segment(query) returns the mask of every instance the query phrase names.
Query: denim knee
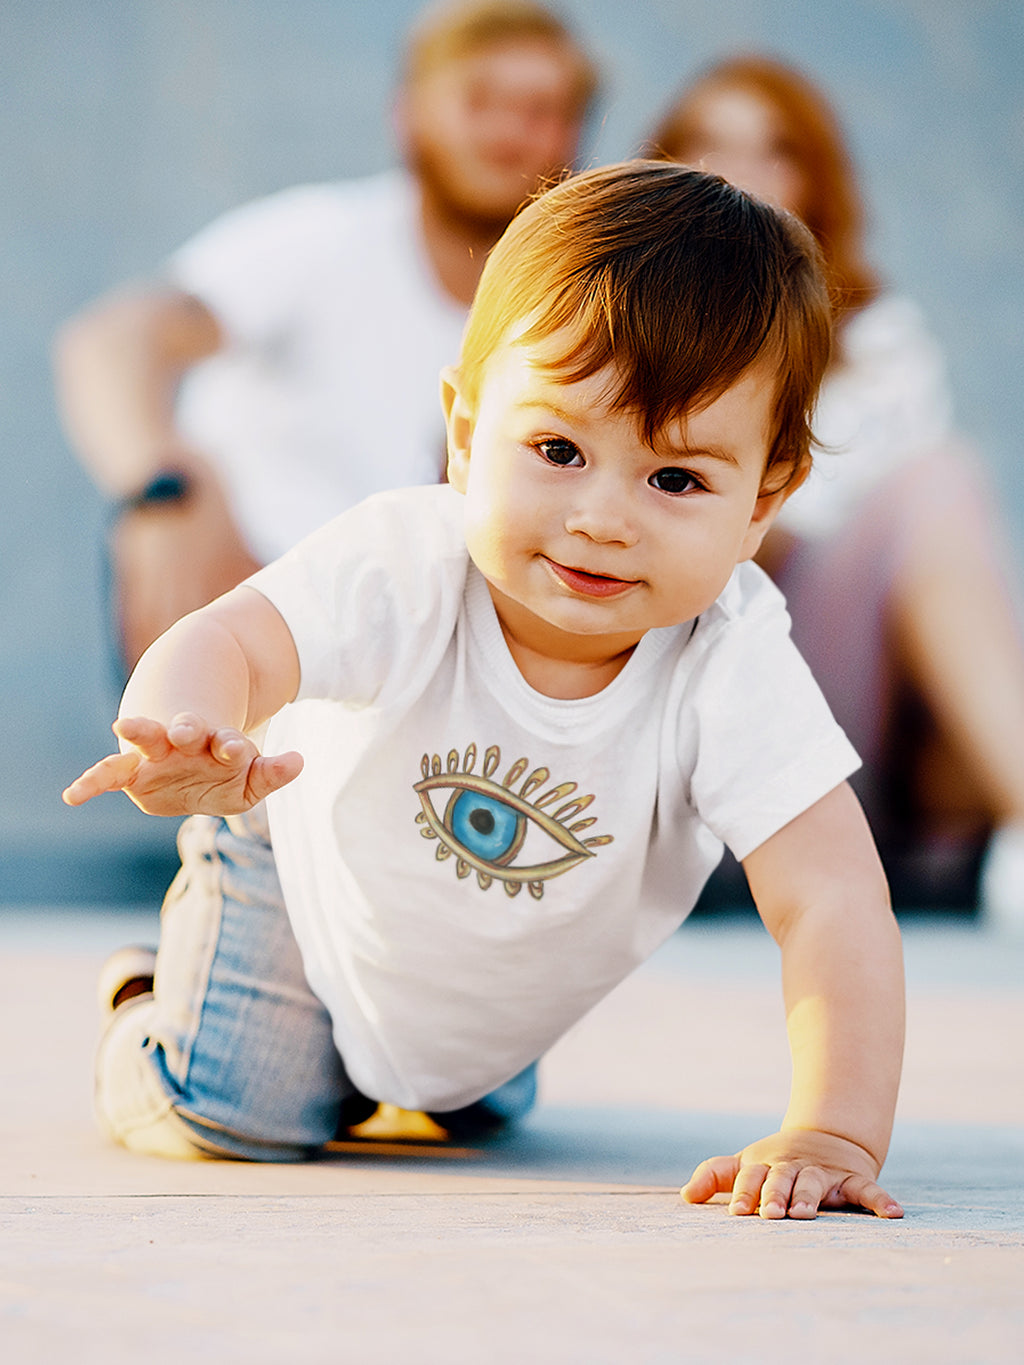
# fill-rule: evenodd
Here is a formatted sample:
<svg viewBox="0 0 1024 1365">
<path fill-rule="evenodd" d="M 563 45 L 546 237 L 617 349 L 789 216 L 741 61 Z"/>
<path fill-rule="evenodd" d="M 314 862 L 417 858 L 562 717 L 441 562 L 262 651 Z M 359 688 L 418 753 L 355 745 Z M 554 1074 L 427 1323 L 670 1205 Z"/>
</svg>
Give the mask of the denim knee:
<svg viewBox="0 0 1024 1365">
<path fill-rule="evenodd" d="M 226 820 L 191 816 L 178 837 L 183 865 L 164 903 L 153 996 L 118 1009 L 101 1043 L 97 1059 L 96 1104 L 99 1120 L 109 1134 L 129 1147 L 186 1156 L 189 1144 L 200 1154 L 280 1161 L 303 1160 L 335 1136 L 343 1102 L 355 1092 L 334 1045 L 329 1014 L 308 986 L 286 913 L 265 828 L 258 814 Z"/>
</svg>

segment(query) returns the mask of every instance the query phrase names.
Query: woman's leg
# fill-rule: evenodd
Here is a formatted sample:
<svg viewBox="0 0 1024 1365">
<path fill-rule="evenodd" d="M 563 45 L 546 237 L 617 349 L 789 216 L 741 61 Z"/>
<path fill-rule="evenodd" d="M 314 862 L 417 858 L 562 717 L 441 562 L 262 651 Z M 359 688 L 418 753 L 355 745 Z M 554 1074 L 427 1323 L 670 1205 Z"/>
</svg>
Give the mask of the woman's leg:
<svg viewBox="0 0 1024 1365">
<path fill-rule="evenodd" d="M 981 814 L 991 825 L 1024 824 L 1024 645 L 999 547 L 995 518 L 978 483 L 958 481 L 959 497 L 934 507 L 929 516 L 916 519 L 893 583 L 890 611 L 893 640 L 899 666 L 928 706 L 938 732 L 938 748 L 922 766 L 918 793 L 923 809 L 969 816 Z"/>
<path fill-rule="evenodd" d="M 335 1135 L 345 1100 L 360 1101 L 333 1044 L 330 1017 L 308 986 L 283 902 L 261 808 L 247 816 L 223 820 L 199 815 L 186 821 L 178 838 L 183 865 L 164 902 L 153 994 L 132 999 L 116 1010 L 100 1042 L 96 1070 L 96 1111 L 101 1124 L 114 1139 L 135 1150 L 174 1157 L 223 1156 L 276 1161 L 303 1160 Z"/>
<path fill-rule="evenodd" d="M 964 830 L 981 824 L 993 831 L 980 867 L 980 907 L 987 923 L 1002 933 L 1024 937 L 1024 642 L 996 517 L 980 484 L 969 480 L 954 504 L 947 503 L 917 523 L 894 585 L 892 608 L 893 641 L 899 662 L 927 705 L 932 722 L 932 742 L 923 748 L 915 774 L 917 802 L 927 817 Z"/>
<path fill-rule="evenodd" d="M 895 811 L 911 829 L 978 837 L 994 827 L 1024 828 L 1024 647 L 994 513 L 980 472 L 965 451 L 937 452 L 900 471 L 876 492 L 842 534 L 827 543 L 799 544 L 777 573 L 793 617 L 793 636 L 866 764 L 861 786 L 869 810 L 883 834 Z M 895 700 L 908 691 L 925 710 L 925 726 L 909 728 Z M 1024 919 L 1024 866 L 1020 866 L 1020 912 Z"/>
</svg>

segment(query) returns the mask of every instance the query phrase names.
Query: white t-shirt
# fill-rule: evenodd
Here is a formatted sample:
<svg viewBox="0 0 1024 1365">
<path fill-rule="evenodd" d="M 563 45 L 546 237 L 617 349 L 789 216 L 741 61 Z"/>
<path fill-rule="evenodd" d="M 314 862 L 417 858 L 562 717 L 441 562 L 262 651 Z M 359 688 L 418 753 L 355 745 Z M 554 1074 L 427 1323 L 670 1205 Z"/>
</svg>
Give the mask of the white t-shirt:
<svg viewBox="0 0 1024 1365">
<path fill-rule="evenodd" d="M 378 490 L 438 481 L 444 466 L 444 431 L 439 400 L 439 370 L 457 359 L 467 310 L 444 294 L 425 255 L 418 214 L 418 187 L 406 172 L 394 171 L 357 181 L 294 188 L 240 208 L 220 218 L 179 250 L 169 264 L 174 285 L 200 298 L 220 321 L 228 342 L 225 350 L 191 370 L 181 390 L 179 419 L 183 434 L 218 465 L 237 521 L 256 557 L 265 563 L 330 518 Z"/>
<path fill-rule="evenodd" d="M 892 473 L 939 446 L 952 432 L 952 406 L 943 354 L 915 304 L 901 296 L 883 295 L 852 317 L 840 333 L 841 364 L 825 378 L 812 426 L 822 446 L 806 483 L 785 503 L 776 523 L 793 534 L 809 539 L 828 538 L 837 533 L 869 494 Z"/>
<path fill-rule="evenodd" d="M 311 985 L 332 1014 L 336 1042 L 355 1085 L 371 1097 L 413 1109 L 449 1110 L 473 1102 L 532 1062 L 661 943 L 687 916 L 726 842 L 741 859 L 848 776 L 858 763 L 788 635 L 788 619 L 781 595 L 754 565 L 740 565 L 718 602 L 695 623 L 648 632 L 616 679 L 597 696 L 565 701 L 538 694 L 524 681 L 506 647 L 486 584 L 468 558 L 462 533 L 462 496 L 447 486 L 383 494 L 347 513 L 249 581 L 279 608 L 294 635 L 301 664 L 300 698 L 270 722 L 266 752 L 297 748 L 307 761 L 299 779 L 267 800 L 271 834 L 284 894 Z"/>
</svg>

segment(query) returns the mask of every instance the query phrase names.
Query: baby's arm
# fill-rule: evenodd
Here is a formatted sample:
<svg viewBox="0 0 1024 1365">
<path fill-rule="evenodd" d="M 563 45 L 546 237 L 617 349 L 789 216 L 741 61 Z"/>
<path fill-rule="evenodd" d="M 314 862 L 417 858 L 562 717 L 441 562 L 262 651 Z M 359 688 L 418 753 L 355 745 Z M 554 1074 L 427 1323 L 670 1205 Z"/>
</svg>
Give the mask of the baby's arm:
<svg viewBox="0 0 1024 1365">
<path fill-rule="evenodd" d="M 718 1192 L 731 1192 L 730 1212 L 768 1217 L 813 1218 L 821 1207 L 861 1206 L 883 1217 L 902 1217 L 902 1209 L 876 1182 L 888 1148 L 901 1069 L 904 1014 L 902 959 L 898 930 L 890 908 L 886 884 L 867 823 L 852 790 L 844 783 L 767 841 L 743 862 L 759 913 L 781 949 L 784 992 L 793 1069 L 790 1103 L 780 1131 L 733 1155 L 702 1162 L 682 1191 L 688 1202 L 704 1202 Z"/>
<path fill-rule="evenodd" d="M 299 661 L 290 631 L 275 607 L 257 591 L 244 585 L 178 622 L 146 651 L 129 680 L 114 727 L 121 751 L 98 762 L 65 790 L 64 801 L 77 806 L 103 792 L 122 790 L 147 813 L 166 815 L 201 813 L 227 815 L 241 812 L 296 776 L 303 764 L 295 752 L 264 759 L 246 733 L 295 698 L 299 682 Z"/>
</svg>

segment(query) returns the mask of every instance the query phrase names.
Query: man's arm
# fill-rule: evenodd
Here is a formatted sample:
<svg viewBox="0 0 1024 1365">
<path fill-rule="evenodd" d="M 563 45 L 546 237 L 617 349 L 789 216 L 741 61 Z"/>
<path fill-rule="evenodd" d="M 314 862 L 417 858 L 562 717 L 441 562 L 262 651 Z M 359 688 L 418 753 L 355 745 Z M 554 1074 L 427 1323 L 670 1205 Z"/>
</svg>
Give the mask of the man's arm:
<svg viewBox="0 0 1024 1365">
<path fill-rule="evenodd" d="M 183 474 L 188 490 L 182 499 L 128 506 L 120 513 L 112 539 L 120 643 L 128 665 L 134 664 L 147 646 L 174 621 L 233 587 L 258 567 L 235 524 L 220 479 L 206 455 L 187 444 L 175 426 L 175 403 L 179 382 L 190 367 L 220 350 L 224 342 L 219 322 L 200 300 L 179 291 L 152 289 L 107 296 L 64 325 L 55 342 L 54 359 L 59 406 L 69 441 L 97 485 L 113 500 L 133 499 L 162 471 Z"/>
<path fill-rule="evenodd" d="M 175 425 L 174 408 L 178 386 L 187 369 L 220 350 L 223 343 L 220 324 L 200 300 L 176 290 L 141 289 L 108 295 L 62 326 L 55 340 L 54 361 L 59 407 L 69 441 L 100 488 L 114 499 L 133 495 L 166 466 L 182 467 L 190 473 L 194 460 L 205 469 L 206 461 L 186 446 Z"/>
<path fill-rule="evenodd" d="M 889 1143 L 901 1069 L 904 1021 L 904 998 L 901 946 L 884 876 L 867 823 L 852 791 L 845 782 L 785 827 L 743 861 L 759 914 L 781 948 L 783 984 L 793 1070 L 790 1102 L 780 1131 L 734 1155 L 702 1163 L 683 1191 L 688 1201 L 701 1202 L 720 1192 L 732 1191 L 730 1211 L 742 1214 L 760 1211 L 763 1217 L 814 1217 L 819 1208 L 856 1204 L 888 1217 L 902 1216 L 900 1206 L 876 1183 Z"/>
</svg>

